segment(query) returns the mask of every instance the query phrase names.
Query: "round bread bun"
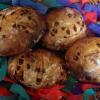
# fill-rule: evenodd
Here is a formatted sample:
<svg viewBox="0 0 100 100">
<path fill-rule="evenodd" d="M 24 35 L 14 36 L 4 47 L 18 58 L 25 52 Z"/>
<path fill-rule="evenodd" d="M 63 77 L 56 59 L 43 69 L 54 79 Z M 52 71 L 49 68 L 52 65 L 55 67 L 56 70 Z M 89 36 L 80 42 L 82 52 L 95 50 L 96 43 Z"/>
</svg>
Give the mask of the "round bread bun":
<svg viewBox="0 0 100 100">
<path fill-rule="evenodd" d="M 67 76 L 65 71 L 64 69 L 64 65 L 65 65 L 63 60 L 54 54 L 48 51 L 42 49 L 38 49 L 34 51 L 27 54 L 23 54 L 15 57 L 11 57 L 9 60 L 9 63 L 8 72 L 12 79 L 15 79 L 21 83 L 32 88 L 37 89 L 45 87 L 48 87 L 53 85 L 57 83 L 62 83 L 66 80 Z"/>
<path fill-rule="evenodd" d="M 74 43 L 72 47 L 70 47 L 66 53 L 65 57 L 67 66 L 70 71 L 71 71 L 72 75 L 73 75 L 79 80 L 85 82 L 92 82 L 97 83 L 95 82 L 100 82 L 100 38 L 96 37 L 92 37 L 88 38 L 85 38 Z"/>
<path fill-rule="evenodd" d="M 45 25 L 40 16 L 34 9 L 26 7 L 21 7 L 17 6 L 15 7 L 10 7 L 1 11 L 0 12 L 0 56 L 6 56 L 4 55 L 9 56 L 19 54 L 25 51 L 28 51 L 30 47 L 37 43 L 44 33 L 45 27 Z"/>
<path fill-rule="evenodd" d="M 65 48 L 67 48 L 74 42 L 78 39 L 79 39 L 86 36 L 85 32 L 86 30 L 86 26 L 81 14 L 76 10 L 71 8 L 66 7 L 68 8 L 63 8 L 54 10 L 49 13 L 48 14 L 46 17 L 46 22 L 48 30 L 43 39 L 43 43 L 45 47 L 50 49 L 53 50 L 59 50 L 57 51 L 61 50 L 62 51 L 67 49 Z"/>
</svg>

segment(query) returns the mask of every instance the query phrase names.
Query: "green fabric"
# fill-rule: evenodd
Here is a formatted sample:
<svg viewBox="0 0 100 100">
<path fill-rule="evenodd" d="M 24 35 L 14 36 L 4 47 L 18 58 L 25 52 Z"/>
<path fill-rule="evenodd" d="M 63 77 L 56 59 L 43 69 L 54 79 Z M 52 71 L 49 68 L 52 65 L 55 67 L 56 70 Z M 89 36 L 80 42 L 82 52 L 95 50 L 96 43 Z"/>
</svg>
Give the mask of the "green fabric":
<svg viewBox="0 0 100 100">
<path fill-rule="evenodd" d="M 10 96 L 7 96 L 3 97 L 3 100 L 17 100 L 19 99 L 15 97 L 18 95 L 14 95 Z"/>
<path fill-rule="evenodd" d="M 7 63 L 7 57 L 0 57 L 1 62 L 0 63 L 0 81 L 2 81 L 6 75 L 7 71 L 8 64 Z"/>
<path fill-rule="evenodd" d="M 48 6 L 49 8 L 52 7 L 60 7 L 62 5 L 58 3 L 57 0 L 43 0 L 43 4 Z"/>
<path fill-rule="evenodd" d="M 96 97 L 96 93 L 93 89 L 89 88 L 91 89 L 87 89 L 84 93 L 83 96 L 83 100 L 89 100 L 89 97 L 92 96 L 94 97 L 94 100 L 98 100 Z"/>
<path fill-rule="evenodd" d="M 12 93 L 17 94 L 19 95 L 19 99 L 17 100 L 30 100 L 30 98 L 23 87 L 17 84 L 12 84 L 11 88 L 10 89 L 10 90 Z"/>
<path fill-rule="evenodd" d="M 2 10 L 10 6 L 10 5 L 0 3 L 0 10 Z"/>
<path fill-rule="evenodd" d="M 64 93 L 65 92 L 71 91 L 72 88 L 77 81 L 73 78 L 71 77 L 70 76 L 65 84 L 64 88 L 63 89 Z"/>
<path fill-rule="evenodd" d="M 12 91 L 12 95 L 10 96 L 2 96 L 4 100 L 32 100 L 30 98 L 23 87 L 17 84 L 16 84 L 7 83 L 3 85 L 6 87 L 11 93 Z"/>
</svg>

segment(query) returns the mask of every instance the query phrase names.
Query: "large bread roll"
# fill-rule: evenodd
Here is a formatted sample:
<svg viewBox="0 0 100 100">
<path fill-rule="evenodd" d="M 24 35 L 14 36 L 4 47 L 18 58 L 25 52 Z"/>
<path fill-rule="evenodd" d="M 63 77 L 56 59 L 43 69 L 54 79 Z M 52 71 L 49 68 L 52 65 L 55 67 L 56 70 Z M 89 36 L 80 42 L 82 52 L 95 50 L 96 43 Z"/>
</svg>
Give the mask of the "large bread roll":
<svg viewBox="0 0 100 100">
<path fill-rule="evenodd" d="M 85 32 L 86 30 L 86 26 L 81 14 L 76 10 L 71 8 L 60 8 L 62 9 L 57 9 L 52 11 L 49 13 L 48 14 L 46 17 L 46 22 L 48 30 L 43 39 L 43 42 L 45 47 L 50 49 L 53 50 L 66 50 L 67 48 L 67 47 L 71 46 L 72 43 L 76 41 L 76 40 L 86 36 Z"/>
<path fill-rule="evenodd" d="M 100 38 L 95 37 L 91 37 L 89 38 L 83 39 L 78 41 L 70 48 L 69 49 L 66 53 L 65 57 L 66 61 L 66 63 L 68 67 L 71 72 L 78 80 L 86 82 L 92 82 L 97 83 L 95 82 L 100 82 Z"/>
<path fill-rule="evenodd" d="M 37 43 L 40 38 L 41 38 L 44 33 L 45 27 L 45 25 L 40 16 L 34 9 L 25 7 L 12 7 L 5 9 L 1 11 L 0 12 L 0 56 L 7 55 L 7 56 L 12 55 L 20 54 L 21 53 L 28 50 L 32 46 L 36 43 Z"/>
<path fill-rule="evenodd" d="M 17 80 L 23 84 L 32 88 L 37 89 L 45 87 L 48 87 L 53 85 L 57 83 L 63 83 L 66 79 L 67 76 L 64 68 L 65 67 L 65 63 L 64 63 L 63 59 L 60 58 L 54 54 L 48 51 L 41 49 L 37 49 L 39 50 L 36 50 L 27 54 L 23 54 L 15 57 L 13 58 L 12 56 L 9 60 L 9 64 L 8 71 L 12 79 L 16 79 Z"/>
</svg>

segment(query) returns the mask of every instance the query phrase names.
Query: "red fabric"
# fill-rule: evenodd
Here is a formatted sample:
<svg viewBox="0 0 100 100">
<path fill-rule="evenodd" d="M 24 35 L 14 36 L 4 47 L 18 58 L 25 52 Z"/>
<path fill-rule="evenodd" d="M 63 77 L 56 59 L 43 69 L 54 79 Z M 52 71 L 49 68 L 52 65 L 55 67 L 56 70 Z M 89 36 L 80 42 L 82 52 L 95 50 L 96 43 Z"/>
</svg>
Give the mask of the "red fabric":
<svg viewBox="0 0 100 100">
<path fill-rule="evenodd" d="M 35 91 L 31 88 L 26 87 L 26 90 L 28 93 L 32 98 L 32 100 L 39 100 L 40 98 L 44 98 L 48 100 L 60 100 L 61 97 L 65 97 L 69 100 L 83 100 L 82 97 L 83 99 L 83 95 L 82 94 L 78 95 L 75 95 L 70 92 L 63 93 L 65 92 L 61 91 L 61 89 L 65 86 L 61 85 L 55 85 L 49 88 L 46 88 L 40 89 L 36 91 Z M 0 96 L 8 96 L 12 95 L 12 93 L 8 91 L 5 87 L 0 87 Z M 87 90 L 89 88 L 100 88 L 100 86 L 96 85 L 88 84 L 82 84 L 81 88 L 82 88 L 83 91 Z M 6 76 L 5 81 L 13 83 L 16 83 L 16 81 L 11 80 L 11 79 L 7 77 Z M 100 91 L 98 91 L 97 94 L 98 97 L 100 97 Z M 90 96 L 90 100 L 93 100 L 92 96 L 91 98 Z"/>
<path fill-rule="evenodd" d="M 79 0 L 82 5 L 84 5 L 90 1 L 88 0 Z M 76 0 L 69 0 L 69 2 L 74 3 L 79 2 Z"/>
<path fill-rule="evenodd" d="M 83 95 L 82 94 L 78 95 L 75 95 L 70 92 L 66 92 L 66 93 L 60 90 L 65 86 L 61 85 L 55 85 L 49 88 L 46 88 L 40 89 L 36 91 L 35 91 L 31 88 L 26 87 L 26 90 L 30 96 L 31 96 L 32 100 L 39 100 L 40 98 L 44 98 L 48 100 L 60 100 L 61 97 L 65 97 L 69 100 L 83 100 Z M 1 92 L 0 90 L 0 96 L 9 96 L 13 94 L 10 92 L 5 88 L 4 87 L 0 87 Z M 100 86 L 93 85 L 89 84 L 83 84 L 82 87 L 83 91 L 84 91 L 89 88 L 94 87 L 99 87 L 100 89 Z M 6 76 L 5 81 L 7 81 L 12 83 L 16 83 L 16 82 L 12 80 L 7 77 Z M 100 96 L 100 92 L 98 92 L 98 98 Z M 90 100 L 93 100 L 92 96 L 91 98 L 90 96 Z"/>
<path fill-rule="evenodd" d="M 89 0 L 80 0 L 81 4 L 83 5 L 87 3 L 88 3 Z"/>
<path fill-rule="evenodd" d="M 12 94 L 9 90 L 4 87 L 0 86 L 0 96 L 11 96 Z M 4 81 L 11 82 L 11 83 L 15 83 L 16 82 L 7 77 L 5 77 Z"/>
<path fill-rule="evenodd" d="M 66 95 L 67 96 L 67 100 L 83 100 L 83 95 L 82 94 L 78 95 L 74 95 L 70 92 L 67 92 Z"/>
<path fill-rule="evenodd" d="M 48 100 L 59 100 L 62 96 L 66 96 L 66 95 L 63 91 L 59 90 L 63 88 L 63 86 L 61 85 L 56 85 L 50 88 L 47 88 L 41 89 L 37 91 L 33 91 L 32 89 L 28 88 L 27 87 L 27 92 L 33 97 L 35 97 L 33 99 L 39 100 L 40 98 L 44 98 Z"/>
<path fill-rule="evenodd" d="M 97 21 L 97 14 L 94 12 L 84 12 L 83 10 L 83 15 L 84 13 L 86 23 L 89 24 L 91 22 L 96 23 Z"/>
<path fill-rule="evenodd" d="M 69 0 L 70 3 L 76 3 L 76 0 Z"/>
<path fill-rule="evenodd" d="M 32 100 L 40 100 L 40 98 L 44 98 L 48 100 L 60 100 L 61 97 L 65 97 L 69 100 L 83 100 L 82 97 L 83 99 L 83 95 L 82 94 L 78 95 L 75 95 L 70 92 L 66 92 L 66 93 L 60 90 L 65 86 L 61 85 L 55 85 L 49 88 L 46 88 L 40 89 L 36 91 L 35 92 L 32 88 L 26 87 L 26 89 L 27 93 L 31 96 Z M 8 96 L 12 95 L 12 93 L 8 91 L 5 87 L 0 87 L 1 92 L 0 90 L 0 96 Z M 83 84 L 82 87 L 83 92 L 84 91 L 89 88 L 93 87 L 96 88 L 94 87 L 98 88 L 99 87 L 100 89 L 100 86 L 88 84 Z M 5 81 L 13 83 L 16 83 L 16 81 L 11 80 L 11 79 L 7 77 L 6 76 Z M 98 97 L 100 97 L 100 92 L 98 92 Z M 91 98 L 90 96 L 90 100 L 93 100 L 92 96 Z"/>
<path fill-rule="evenodd" d="M 0 96 L 11 96 L 13 94 L 11 92 L 4 87 L 0 86 Z"/>
<path fill-rule="evenodd" d="M 9 79 L 11 78 L 5 77 L 4 80 L 5 81 L 12 83 L 16 83 L 18 81 L 13 80 Z"/>
<path fill-rule="evenodd" d="M 33 100 L 36 99 L 34 100 L 39 100 L 41 97 L 46 99 L 49 100 L 60 100 L 62 96 L 63 97 L 66 97 L 66 99 L 71 100 L 83 100 L 82 97 L 83 99 L 83 95 L 82 94 L 78 95 L 75 95 L 70 92 L 67 92 L 65 93 L 59 89 L 62 89 L 64 87 L 60 85 L 56 85 L 50 88 L 45 89 L 41 89 L 37 91 L 33 91 L 32 89 L 28 88 L 27 87 L 27 91 L 33 98 Z M 92 99 L 91 98 L 91 100 L 92 100 Z"/>
<path fill-rule="evenodd" d="M 87 90 L 89 88 L 100 88 L 100 84 L 98 87 L 98 85 L 86 84 L 82 84 L 82 87 L 81 87 L 83 91 Z"/>
<path fill-rule="evenodd" d="M 38 91 L 35 91 L 31 88 L 26 87 L 26 90 L 28 94 L 32 97 L 32 100 L 39 100 L 40 98 L 39 93 L 38 95 Z"/>
<path fill-rule="evenodd" d="M 27 92 L 32 96 L 32 100 L 39 100 L 41 97 L 46 99 L 49 100 L 60 100 L 61 97 L 64 97 L 68 100 L 83 100 L 83 94 L 77 95 L 75 95 L 70 92 L 65 92 L 65 93 L 59 89 L 62 89 L 64 87 L 60 85 L 56 85 L 50 88 L 41 89 L 37 91 L 32 90 L 31 88 L 27 88 Z M 90 100 L 93 100 L 92 96 L 91 98 L 90 96 Z"/>
<path fill-rule="evenodd" d="M 71 92 L 67 92 L 66 95 L 67 96 L 67 100 L 83 100 L 83 94 L 77 95 L 72 94 Z M 94 98 L 92 96 L 88 99 L 90 100 L 94 100 Z"/>
<path fill-rule="evenodd" d="M 100 98 L 100 91 L 97 92 L 97 97 Z"/>
</svg>

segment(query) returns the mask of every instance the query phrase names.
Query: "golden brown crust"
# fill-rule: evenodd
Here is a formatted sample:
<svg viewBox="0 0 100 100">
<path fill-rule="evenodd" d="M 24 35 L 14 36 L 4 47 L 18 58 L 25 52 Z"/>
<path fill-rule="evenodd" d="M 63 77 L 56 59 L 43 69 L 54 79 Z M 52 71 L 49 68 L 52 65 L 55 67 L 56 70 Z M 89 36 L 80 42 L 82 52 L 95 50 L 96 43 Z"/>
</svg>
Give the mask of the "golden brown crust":
<svg viewBox="0 0 100 100">
<path fill-rule="evenodd" d="M 89 82 L 100 82 L 100 38 L 95 37 L 91 37 L 89 38 L 85 38 L 74 43 L 75 44 L 71 47 L 69 49 L 66 53 L 65 57 L 66 61 L 66 63 L 69 69 L 73 72 L 74 76 L 78 78 L 79 80 Z"/>
<path fill-rule="evenodd" d="M 18 56 L 14 58 L 10 58 L 9 60 L 9 64 L 8 71 L 11 77 L 16 79 L 22 83 L 33 88 L 37 89 L 50 86 L 54 84 L 64 82 L 66 79 L 66 74 L 64 68 L 63 70 L 64 65 L 63 67 L 64 63 L 63 60 L 50 52 L 45 50 L 39 49 L 37 50 L 35 50 L 35 51 L 28 54 L 23 54 Z"/>
<path fill-rule="evenodd" d="M 31 8 L 25 7 L 12 7 L 5 9 L 1 11 L 0 12 L 0 56 L 3 55 L 13 55 L 21 53 L 26 50 L 30 48 L 30 46 L 35 44 L 41 37 L 43 34 L 43 32 L 45 28 L 45 26 L 41 19 L 39 15 L 36 11 Z"/>
<path fill-rule="evenodd" d="M 47 35 L 46 33 L 43 39 L 43 42 L 46 47 L 50 49 L 57 50 L 64 50 L 69 46 L 75 41 L 78 39 L 86 36 L 85 31 L 86 31 L 86 27 L 85 22 L 84 22 L 82 17 L 80 13 L 74 9 L 68 8 L 61 8 L 63 9 L 58 9 L 50 12 L 47 16 L 46 19 L 48 30 Z"/>
</svg>

